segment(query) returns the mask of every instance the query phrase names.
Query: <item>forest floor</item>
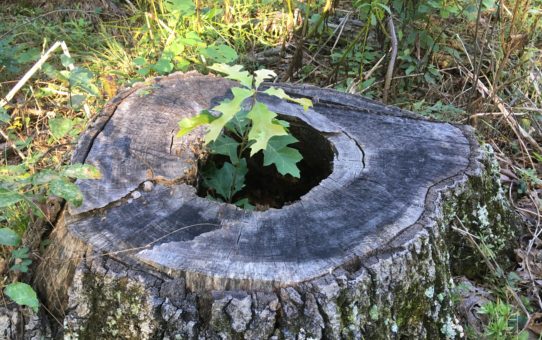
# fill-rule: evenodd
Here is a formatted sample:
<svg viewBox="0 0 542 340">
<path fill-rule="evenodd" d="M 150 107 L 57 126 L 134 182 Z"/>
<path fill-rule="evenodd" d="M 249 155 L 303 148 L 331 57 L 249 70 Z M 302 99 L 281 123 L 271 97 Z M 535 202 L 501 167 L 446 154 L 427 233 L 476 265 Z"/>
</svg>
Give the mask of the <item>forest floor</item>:
<svg viewBox="0 0 542 340">
<path fill-rule="evenodd" d="M 45 3 L 38 1 L 9 1 L 0 8 L 0 285 L 4 292 L 3 303 L 8 304 L 9 296 L 30 307 L 36 307 L 33 292 L 16 283 L 30 282 L 32 269 L 44 248 L 61 200 L 76 201 L 80 195 L 70 179 L 87 175 L 67 166 L 78 136 L 108 100 L 122 88 L 150 77 L 178 71 L 195 70 L 206 73 L 206 67 L 216 62 L 243 64 L 249 71 L 264 67 L 276 71 L 278 81 L 313 84 L 365 96 L 420 113 L 428 118 L 473 125 L 481 141 L 491 145 L 501 166 L 501 178 L 512 205 L 530 228 L 520 237 L 513 267 L 502 268 L 491 250 L 491 245 L 474 235 L 468 240 L 491 269 L 482 277 L 457 279 L 466 335 L 496 338 L 539 336 L 542 332 L 542 229 L 540 212 L 542 192 L 542 23 L 542 2 L 538 0 L 496 1 L 491 0 L 450 2 L 435 0 L 420 4 L 410 1 L 328 1 L 299 3 L 291 1 L 225 1 L 219 5 L 212 1 L 194 2 L 188 0 L 82 1 L 78 3 L 58 0 Z M 28 79 L 23 76 L 36 65 L 35 72 Z M 9 292 L 10 287 L 21 289 L 17 293 Z"/>
</svg>

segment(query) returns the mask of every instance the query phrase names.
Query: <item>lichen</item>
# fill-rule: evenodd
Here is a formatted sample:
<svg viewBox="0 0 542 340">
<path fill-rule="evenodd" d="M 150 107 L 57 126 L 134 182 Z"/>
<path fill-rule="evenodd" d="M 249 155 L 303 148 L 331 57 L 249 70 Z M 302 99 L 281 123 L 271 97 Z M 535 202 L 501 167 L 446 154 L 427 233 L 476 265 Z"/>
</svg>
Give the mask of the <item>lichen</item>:
<svg viewBox="0 0 542 340">
<path fill-rule="evenodd" d="M 432 299 L 434 295 L 434 287 L 429 287 L 425 290 L 424 294 L 428 299 Z"/>
<path fill-rule="evenodd" d="M 509 257 L 517 242 L 517 234 L 521 228 L 521 224 L 504 196 L 504 191 L 500 182 L 499 165 L 495 159 L 492 148 L 488 145 L 481 145 L 483 157 L 481 161 L 485 170 L 478 176 L 471 177 L 461 194 L 455 200 L 446 202 L 444 206 L 444 220 L 440 222 L 445 225 L 463 229 L 476 236 L 489 248 L 494 252 L 495 256 L 503 267 L 507 267 L 511 262 Z M 484 274 L 486 270 L 484 262 L 479 260 L 482 255 L 462 235 L 448 227 L 446 238 L 450 241 L 448 246 L 451 257 L 452 272 L 456 275 L 464 275 L 471 278 Z"/>
<path fill-rule="evenodd" d="M 66 324 L 64 336 L 71 339 L 110 338 L 147 338 L 152 337 L 156 322 L 152 308 L 146 301 L 148 293 L 143 285 L 125 277 L 117 278 L 106 273 L 104 274 L 91 273 L 87 271 L 83 274 L 80 282 L 76 282 L 73 287 L 72 296 L 79 304 L 78 308 L 86 310 L 89 314 L 75 316 L 68 314 L 65 320 Z M 72 327 L 76 324 L 80 327 Z"/>
</svg>

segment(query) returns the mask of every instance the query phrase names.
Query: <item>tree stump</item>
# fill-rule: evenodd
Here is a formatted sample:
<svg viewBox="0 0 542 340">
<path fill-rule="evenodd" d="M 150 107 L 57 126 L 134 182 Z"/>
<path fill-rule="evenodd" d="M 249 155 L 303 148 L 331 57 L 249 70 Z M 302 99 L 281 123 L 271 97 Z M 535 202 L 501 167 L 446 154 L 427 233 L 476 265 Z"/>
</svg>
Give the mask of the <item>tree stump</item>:
<svg viewBox="0 0 542 340">
<path fill-rule="evenodd" d="M 309 86 L 279 85 L 291 95 L 312 98 L 315 107 L 305 112 L 299 106 L 269 97 L 259 98 L 290 123 L 305 159 L 305 194 L 298 200 L 263 211 L 246 211 L 231 205 L 199 197 L 193 184 L 196 178 L 203 128 L 176 139 L 177 121 L 214 105 L 227 95 L 233 82 L 220 78 L 191 73 L 169 75 L 125 90 L 111 101 L 80 141 L 72 161 L 93 164 L 101 170 L 103 179 L 77 182 L 85 195 L 82 207 L 65 207 L 51 236 L 52 242 L 39 268 L 36 283 L 47 307 L 63 320 L 64 337 L 87 339 L 135 338 L 140 339 L 278 339 L 311 338 L 346 339 L 404 337 L 453 338 L 460 329 L 455 320 L 451 298 L 451 258 L 455 268 L 461 268 L 466 249 L 449 230 L 456 218 L 470 229 L 506 240 L 513 238 L 512 217 L 504 200 L 490 149 L 479 146 L 470 127 L 430 121 L 415 114 L 350 95 Z M 507 245 L 504 241 L 499 251 L 505 252 Z"/>
</svg>

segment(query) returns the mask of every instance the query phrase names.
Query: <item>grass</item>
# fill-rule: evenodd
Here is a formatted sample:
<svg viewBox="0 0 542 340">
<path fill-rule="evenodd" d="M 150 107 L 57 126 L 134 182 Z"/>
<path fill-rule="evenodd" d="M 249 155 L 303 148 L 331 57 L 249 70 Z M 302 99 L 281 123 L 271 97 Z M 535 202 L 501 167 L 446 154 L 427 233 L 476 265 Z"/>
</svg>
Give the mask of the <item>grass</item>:
<svg viewBox="0 0 542 340">
<path fill-rule="evenodd" d="M 514 315 L 533 315 L 542 309 L 542 303 L 537 296 L 540 287 L 531 271 L 537 264 L 533 256 L 542 247 L 540 222 L 542 151 L 540 147 L 542 116 L 542 33 L 540 20 L 542 4 L 539 0 L 431 2 L 433 8 L 409 7 L 410 2 L 390 2 L 342 1 L 324 13 L 322 5 L 312 1 L 302 4 L 295 2 L 230 0 L 228 8 L 206 0 L 183 13 L 161 0 L 135 0 L 112 11 L 77 7 L 41 9 L 24 3 L 4 5 L 0 11 L 0 96 L 5 96 L 44 51 L 56 41 L 65 41 L 71 55 L 70 61 L 58 50 L 5 107 L 10 120 L 0 124 L 8 139 L 0 139 L 3 166 L 24 166 L 23 178 L 47 169 L 58 171 L 69 159 L 78 135 L 103 106 L 121 88 L 151 76 L 177 71 L 197 70 L 206 73 L 205 66 L 221 58 L 243 64 L 251 70 L 263 67 L 276 70 L 281 80 L 308 83 L 381 99 L 385 90 L 389 92 L 389 102 L 436 119 L 474 125 L 481 139 L 493 144 L 502 167 L 501 176 L 508 189 L 508 195 L 518 212 L 531 224 L 530 233 L 522 237 L 522 247 L 517 251 L 523 256 L 516 268 L 495 270 L 483 283 L 495 298 L 494 304 L 481 311 L 490 316 L 486 332 L 519 334 L 520 329 L 508 329 L 506 325 Z M 28 228 L 54 218 L 54 212 L 45 208 L 55 198 L 47 195 L 47 188 L 25 185 L 23 190 L 35 198 L 1 210 L 0 223 L 20 234 L 43 233 L 43 229 Z M 0 272 L 4 274 L 4 285 L 20 277 L 19 273 L 9 271 L 9 257 L 14 248 L 5 246 L 0 249 Z M 390 61 L 390 32 L 385 20 L 392 12 L 397 38 L 397 56 L 389 79 L 386 75 Z M 39 257 L 39 248 L 34 244 L 31 250 L 34 259 Z M 72 61 L 77 71 L 72 72 L 66 67 Z M 35 207 L 41 207 L 46 213 L 41 215 Z M 481 246 L 474 237 L 471 241 Z"/>
</svg>

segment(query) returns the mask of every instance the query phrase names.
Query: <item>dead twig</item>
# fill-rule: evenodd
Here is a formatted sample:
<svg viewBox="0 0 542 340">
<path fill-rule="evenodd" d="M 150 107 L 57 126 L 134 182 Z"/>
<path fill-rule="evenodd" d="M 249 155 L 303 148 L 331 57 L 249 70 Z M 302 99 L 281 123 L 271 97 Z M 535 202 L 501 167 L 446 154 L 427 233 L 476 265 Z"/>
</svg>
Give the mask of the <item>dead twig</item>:
<svg viewBox="0 0 542 340">
<path fill-rule="evenodd" d="M 65 41 L 56 41 L 41 57 L 23 76 L 0 102 L 0 107 L 4 107 L 9 101 L 11 101 L 18 92 L 28 81 L 43 65 L 50 57 L 54 51 L 60 47 L 66 56 L 71 59 L 71 56 Z M 4 139 L 9 147 L 11 147 L 23 161 L 27 158 L 25 156 L 10 139 L 7 133 L 2 129 L 0 129 L 0 134 Z M 90 116 L 90 111 L 89 107 L 85 102 L 83 109 L 88 119 Z M 75 68 L 73 62 L 72 62 L 66 67 L 72 72 Z"/>
<path fill-rule="evenodd" d="M 533 137 L 528 134 L 517 122 L 514 118 L 512 113 L 507 109 L 505 104 L 503 100 L 499 97 L 492 91 L 482 82 L 478 79 L 476 80 L 475 76 L 472 72 L 465 68 L 461 69 L 467 76 L 467 77 L 473 81 L 476 81 L 474 84 L 480 94 L 484 97 L 489 97 L 494 103 L 503 115 L 508 124 L 512 130 L 516 135 L 522 147 L 525 151 L 528 157 L 533 168 L 535 168 L 533 162 L 526 146 L 523 141 L 523 137 L 526 140 L 535 148 L 540 152 L 542 152 L 542 147 L 535 141 Z"/>
<path fill-rule="evenodd" d="M 12 100 L 15 95 L 26 83 L 43 65 L 54 51 L 59 47 L 60 47 L 62 42 L 56 41 L 42 56 L 24 75 L 11 90 L 7 94 L 4 99 L 0 100 L 0 107 L 4 107 L 8 102 Z"/>
<path fill-rule="evenodd" d="M 388 29 L 391 42 L 391 53 L 387 71 L 385 78 L 385 82 L 383 92 L 383 102 L 386 103 L 388 102 L 388 97 L 389 89 L 391 85 L 395 63 L 397 55 L 398 44 L 393 21 L 393 17 L 394 16 L 390 15 L 387 21 Z"/>
</svg>

